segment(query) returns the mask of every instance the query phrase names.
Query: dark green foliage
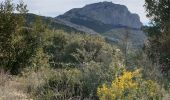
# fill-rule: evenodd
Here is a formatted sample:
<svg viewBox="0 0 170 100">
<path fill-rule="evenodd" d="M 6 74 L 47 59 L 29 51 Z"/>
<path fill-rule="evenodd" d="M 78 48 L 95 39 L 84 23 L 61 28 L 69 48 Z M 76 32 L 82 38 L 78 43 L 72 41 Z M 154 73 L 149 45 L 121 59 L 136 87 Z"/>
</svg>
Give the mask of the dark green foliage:
<svg viewBox="0 0 170 100">
<path fill-rule="evenodd" d="M 46 47 L 46 51 L 50 56 L 51 54 L 51 63 L 53 63 L 53 66 L 56 67 L 61 67 L 62 64 L 65 63 L 74 65 L 81 64 L 92 61 L 105 63 L 106 64 L 110 63 L 113 57 L 115 51 L 110 45 L 106 43 L 104 39 L 98 36 L 83 35 L 79 34 L 79 35 L 72 34 L 70 35 L 65 33 L 61 31 L 59 31 L 55 33 L 54 37 L 52 37 L 50 41 L 50 45 L 47 45 Z"/>
<path fill-rule="evenodd" d="M 21 69 L 31 65 L 33 57 L 34 57 L 40 48 L 43 48 L 43 45 L 47 37 L 45 33 L 47 32 L 47 26 L 43 24 L 43 23 L 39 17 L 38 19 L 38 17 L 34 19 L 34 24 L 33 22 L 30 28 L 24 26 L 26 26 L 25 19 L 25 14 L 29 11 L 25 8 L 28 7 L 21 1 L 19 4 L 15 5 L 13 4 L 11 0 L 7 0 L 3 3 L 1 3 L 0 8 L 0 67 L 11 72 L 13 74 L 17 74 L 21 72 Z M 18 14 L 15 14 L 14 12 L 15 10 L 18 11 Z"/>
<path fill-rule="evenodd" d="M 15 36 L 14 45 L 16 54 L 15 55 L 15 60 L 12 64 L 13 68 L 11 70 L 12 73 L 15 74 L 19 73 L 21 70 L 22 69 L 31 64 L 32 62 L 32 56 L 33 58 L 35 54 L 36 56 L 36 52 L 38 52 L 38 49 L 43 47 L 43 37 L 45 30 L 45 28 L 41 22 L 37 19 L 35 22 L 35 25 L 34 23 L 33 28 L 23 28 L 21 32 L 17 37 L 17 35 Z"/>
<path fill-rule="evenodd" d="M 24 21 L 23 16 L 27 11 L 26 8 L 26 4 L 25 6 L 22 2 L 16 6 L 13 4 L 11 0 L 5 0 L 5 2 L 2 2 L 0 5 L 0 62 L 0 67 L 5 69 L 7 70 L 11 70 L 13 66 L 14 65 L 12 65 L 15 60 L 15 54 L 16 56 L 15 47 L 13 41 L 15 37 L 15 35 L 18 35 L 22 29 L 21 28 L 23 24 Z M 15 16 L 14 11 L 16 10 L 22 15 L 18 16 Z"/>
<path fill-rule="evenodd" d="M 157 25 L 155 26 L 160 26 L 160 28 L 163 28 L 162 25 L 166 25 L 164 24 L 170 21 L 170 1 L 168 0 L 145 0 L 145 5 L 147 13 L 147 16 L 151 18 L 153 24 Z"/>
<path fill-rule="evenodd" d="M 168 0 L 145 0 L 145 5 L 147 13 L 147 15 L 151 20 L 151 26 L 146 29 L 148 33 L 149 37 L 149 42 L 150 42 L 148 46 L 148 50 L 147 50 L 149 57 L 154 61 L 152 62 L 160 64 L 160 68 L 163 73 L 164 73 L 167 77 L 170 69 L 170 51 L 169 53 L 170 47 L 170 37 L 169 39 L 170 33 L 170 14 L 170 1 Z"/>
</svg>

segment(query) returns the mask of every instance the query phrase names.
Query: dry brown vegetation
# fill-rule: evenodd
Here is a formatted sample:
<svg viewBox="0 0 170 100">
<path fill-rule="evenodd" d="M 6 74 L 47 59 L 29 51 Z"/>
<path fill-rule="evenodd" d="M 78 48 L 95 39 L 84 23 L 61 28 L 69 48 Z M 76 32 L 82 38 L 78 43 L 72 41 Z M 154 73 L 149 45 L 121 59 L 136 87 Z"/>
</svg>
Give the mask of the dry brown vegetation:
<svg viewBox="0 0 170 100">
<path fill-rule="evenodd" d="M 0 100 L 31 100 L 28 98 L 28 94 L 27 93 L 23 93 L 25 92 L 21 89 L 19 88 L 21 88 L 21 84 L 22 84 L 18 79 L 17 77 L 11 76 L 6 72 L 5 73 L 2 69 L 0 72 Z"/>
</svg>

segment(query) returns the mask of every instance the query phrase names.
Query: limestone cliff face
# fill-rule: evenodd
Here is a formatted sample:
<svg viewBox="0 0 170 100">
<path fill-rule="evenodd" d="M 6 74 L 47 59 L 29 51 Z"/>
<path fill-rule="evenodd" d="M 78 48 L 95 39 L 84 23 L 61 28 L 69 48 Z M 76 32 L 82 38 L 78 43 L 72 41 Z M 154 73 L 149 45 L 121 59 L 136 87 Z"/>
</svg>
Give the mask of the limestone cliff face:
<svg viewBox="0 0 170 100">
<path fill-rule="evenodd" d="M 76 8 L 69 11 L 64 14 L 57 17 L 57 18 L 68 21 L 75 24 L 81 25 L 94 30 L 95 31 L 101 33 L 101 32 L 105 32 L 113 28 L 128 27 L 128 28 L 139 29 L 141 28 L 142 24 L 138 15 L 137 14 L 133 14 L 128 10 L 126 6 L 112 3 L 113 2 L 101 2 L 92 4 L 86 6 L 82 8 Z"/>
<path fill-rule="evenodd" d="M 69 11 L 64 14 L 57 17 L 55 19 L 62 22 L 64 24 L 74 28 L 78 30 L 83 31 L 87 33 L 95 34 L 99 34 L 103 36 L 110 41 L 114 42 L 118 44 L 121 44 L 124 36 L 126 35 L 126 31 L 128 31 L 129 37 L 130 42 L 136 47 L 142 47 L 146 39 L 146 35 L 140 30 L 142 26 L 142 24 L 138 15 L 136 14 L 131 13 L 126 6 L 112 3 L 113 2 L 98 2 L 100 3 L 96 3 L 88 5 L 82 8 L 76 8 Z"/>
</svg>

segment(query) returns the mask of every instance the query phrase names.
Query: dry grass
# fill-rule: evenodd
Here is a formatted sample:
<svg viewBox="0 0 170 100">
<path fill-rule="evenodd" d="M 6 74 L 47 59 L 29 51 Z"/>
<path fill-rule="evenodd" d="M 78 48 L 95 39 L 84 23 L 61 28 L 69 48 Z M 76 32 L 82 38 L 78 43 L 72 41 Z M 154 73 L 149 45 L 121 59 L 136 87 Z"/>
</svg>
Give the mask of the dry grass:
<svg viewBox="0 0 170 100">
<path fill-rule="evenodd" d="M 0 100 L 33 100 L 30 98 L 35 91 L 36 91 L 37 87 L 39 87 L 45 83 L 47 78 L 51 76 L 49 75 L 52 75 L 52 71 L 48 68 L 43 68 L 45 69 L 41 69 L 36 72 L 30 70 L 26 72 L 25 71 L 23 75 L 19 77 L 20 76 L 12 76 L 7 73 L 9 72 L 5 72 L 2 70 L 0 70 Z"/>
<path fill-rule="evenodd" d="M 6 71 L 5 73 L 2 69 L 0 72 L 0 100 L 31 100 L 27 97 L 29 96 L 17 87 L 20 87 L 20 82 L 16 80 L 18 79 L 13 76 L 10 76 Z"/>
</svg>

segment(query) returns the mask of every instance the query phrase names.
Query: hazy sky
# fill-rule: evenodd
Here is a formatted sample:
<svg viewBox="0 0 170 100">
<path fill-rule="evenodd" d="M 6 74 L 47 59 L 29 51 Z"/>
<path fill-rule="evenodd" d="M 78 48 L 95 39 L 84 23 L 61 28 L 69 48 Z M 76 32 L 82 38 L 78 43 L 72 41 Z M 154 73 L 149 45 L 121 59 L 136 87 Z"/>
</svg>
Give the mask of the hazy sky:
<svg viewBox="0 0 170 100">
<path fill-rule="evenodd" d="M 145 24 L 149 23 L 148 22 L 148 19 L 144 16 L 146 16 L 145 10 L 143 6 L 144 4 L 144 0 L 24 0 L 24 1 L 28 6 L 28 10 L 29 8 L 30 13 L 40 14 L 41 15 L 54 17 L 58 15 L 62 14 L 67 11 L 73 8 L 79 8 L 85 6 L 87 4 L 88 4 L 104 1 L 112 1 L 114 3 L 119 4 L 126 5 L 131 12 L 133 13 L 137 13 L 140 17 L 141 21 Z M 12 0 L 16 2 L 20 0 Z M 0 0 L 1 2 L 5 0 Z"/>
</svg>

